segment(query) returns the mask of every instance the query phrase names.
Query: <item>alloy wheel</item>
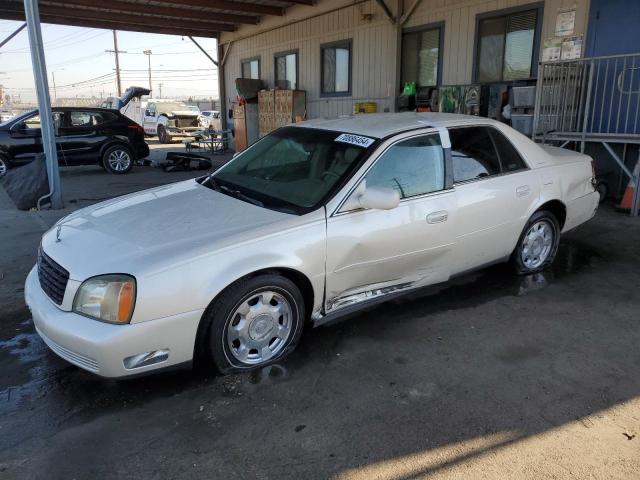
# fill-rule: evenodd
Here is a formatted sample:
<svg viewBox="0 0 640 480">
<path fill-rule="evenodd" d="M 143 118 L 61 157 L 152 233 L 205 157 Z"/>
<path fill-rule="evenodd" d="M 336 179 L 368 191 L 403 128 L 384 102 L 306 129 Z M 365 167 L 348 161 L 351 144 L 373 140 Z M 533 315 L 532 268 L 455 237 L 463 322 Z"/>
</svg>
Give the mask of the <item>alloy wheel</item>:
<svg viewBox="0 0 640 480">
<path fill-rule="evenodd" d="M 2 177 L 6 174 L 8 169 L 6 161 L 4 159 L 0 158 L 0 177 Z"/>
<path fill-rule="evenodd" d="M 265 290 L 260 292 L 251 294 L 243 300 L 231 316 L 226 328 L 226 340 L 228 349 L 234 358 L 245 364 L 257 365 L 269 361 L 275 357 L 282 351 L 290 337 L 293 329 L 293 319 L 291 303 L 281 294 L 271 290 Z"/>
<path fill-rule="evenodd" d="M 112 151 L 109 155 L 108 162 L 110 166 L 114 171 L 121 172 L 126 171 L 130 167 L 131 163 L 131 158 L 129 154 L 126 150 L 118 150 L 120 149 Z"/>
<path fill-rule="evenodd" d="M 521 254 L 522 263 L 529 269 L 535 269 L 540 267 L 549 257 L 553 248 L 555 234 L 553 225 L 547 220 L 539 220 L 532 225 L 526 233 L 523 239 Z"/>
</svg>

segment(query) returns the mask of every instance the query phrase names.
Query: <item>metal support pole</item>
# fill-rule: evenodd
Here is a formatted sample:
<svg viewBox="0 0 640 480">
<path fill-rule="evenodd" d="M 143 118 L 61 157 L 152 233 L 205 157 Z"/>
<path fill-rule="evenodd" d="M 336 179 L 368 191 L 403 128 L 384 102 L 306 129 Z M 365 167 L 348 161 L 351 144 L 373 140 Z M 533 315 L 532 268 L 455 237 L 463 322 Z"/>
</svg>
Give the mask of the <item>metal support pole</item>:
<svg viewBox="0 0 640 480">
<path fill-rule="evenodd" d="M 634 197 L 632 203 L 631 212 L 631 216 L 637 217 L 639 213 L 640 205 L 640 171 L 636 176 L 635 180 L 635 184 Z M 638 162 L 640 165 L 640 150 L 639 148 L 638 158 Z M 636 167 L 636 171 L 638 170 Z"/>
<path fill-rule="evenodd" d="M 219 66 L 217 61 L 211 57 L 207 51 L 191 36 L 188 37 L 201 51 L 215 66 Z"/>
<path fill-rule="evenodd" d="M 25 23 L 19 27 L 2 41 L 0 43 L 0 48 L 4 46 L 7 43 L 25 28 L 28 25 Z"/>
<path fill-rule="evenodd" d="M 585 114 L 584 118 L 588 119 L 590 111 L 590 107 L 592 91 L 594 70 L 595 68 L 595 64 L 593 60 L 589 63 L 589 73 L 587 91 L 586 97 Z M 584 153 L 585 149 L 586 140 L 586 136 L 588 125 L 587 121 L 584 121 L 581 128 L 582 132 L 581 153 Z"/>
<path fill-rule="evenodd" d="M 30 46 L 31 58 L 40 116 L 42 141 L 46 160 L 49 186 L 49 194 L 42 198 L 50 197 L 52 209 L 59 209 L 63 207 L 62 203 L 59 172 L 55 136 L 48 84 L 38 4 L 38 0 L 24 0 L 25 15 Z"/>
<path fill-rule="evenodd" d="M 117 92 L 119 98 L 122 94 L 121 79 L 119 59 L 119 54 L 117 38 L 117 33 L 114 28 L 113 33 L 114 50 L 115 60 L 116 71 L 117 87 Z"/>
<path fill-rule="evenodd" d="M 218 40 L 217 47 L 217 57 L 222 60 L 218 66 L 218 87 L 220 104 L 220 108 L 221 130 L 227 130 L 228 118 L 226 96 L 225 73 L 225 60 L 226 58 L 223 45 L 221 45 Z M 231 47 L 231 43 L 227 47 L 227 52 Z"/>
</svg>

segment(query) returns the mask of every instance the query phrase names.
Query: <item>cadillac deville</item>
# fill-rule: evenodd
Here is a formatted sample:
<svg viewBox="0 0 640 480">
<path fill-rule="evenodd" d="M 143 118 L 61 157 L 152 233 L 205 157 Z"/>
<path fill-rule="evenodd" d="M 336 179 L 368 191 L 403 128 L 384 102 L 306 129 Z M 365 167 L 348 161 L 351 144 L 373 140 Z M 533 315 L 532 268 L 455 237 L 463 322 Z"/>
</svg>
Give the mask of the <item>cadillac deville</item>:
<svg viewBox="0 0 640 480">
<path fill-rule="evenodd" d="M 306 323 L 316 326 L 371 304 L 498 262 L 510 261 L 518 274 L 530 274 L 544 269 L 554 260 L 561 234 L 593 218 L 598 204 L 590 157 L 571 151 L 538 145 L 504 124 L 481 118 L 456 115 L 403 113 L 366 115 L 328 120 L 315 120 L 279 129 L 254 144 L 212 175 L 131 194 L 81 209 L 62 219 L 42 237 L 37 263 L 27 277 L 25 293 L 38 334 L 56 354 L 84 369 L 106 377 L 121 377 L 194 361 L 224 373 L 248 370 L 282 359 L 296 347 Z"/>
</svg>

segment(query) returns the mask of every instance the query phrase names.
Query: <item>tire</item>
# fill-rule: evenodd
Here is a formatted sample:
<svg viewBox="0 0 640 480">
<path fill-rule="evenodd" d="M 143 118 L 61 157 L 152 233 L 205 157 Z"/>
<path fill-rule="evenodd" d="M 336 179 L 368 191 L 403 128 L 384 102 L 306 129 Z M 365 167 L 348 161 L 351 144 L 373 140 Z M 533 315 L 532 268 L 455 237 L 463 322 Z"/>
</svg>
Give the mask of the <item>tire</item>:
<svg viewBox="0 0 640 480">
<path fill-rule="evenodd" d="M 6 157 L 2 155 L 0 155 L 0 178 L 4 176 L 11 167 L 10 163 Z"/>
<path fill-rule="evenodd" d="M 304 327 L 305 311 L 304 301 L 299 289 L 291 280 L 276 274 L 267 274 L 240 280 L 231 285 L 217 297 L 204 314 L 199 336 L 199 359 L 206 365 L 213 364 L 217 371 L 224 374 L 236 373 L 260 368 L 282 359 L 292 352 L 299 342 Z"/>
<path fill-rule="evenodd" d="M 107 148 L 104 153 L 102 159 L 102 166 L 108 173 L 115 174 L 126 174 L 132 170 L 134 163 L 134 157 L 132 151 L 127 147 L 123 145 L 114 145 L 114 146 Z"/>
<path fill-rule="evenodd" d="M 171 143 L 172 139 L 172 137 L 167 133 L 166 128 L 162 125 L 158 125 L 157 130 L 158 138 L 160 143 L 162 144 L 166 144 Z"/>
<path fill-rule="evenodd" d="M 557 253 L 560 237 L 560 227 L 556 217 L 550 212 L 545 210 L 541 210 L 534 213 L 525 226 L 512 255 L 511 260 L 517 274 L 524 275 L 536 273 L 541 271 L 548 267 L 554 260 Z"/>
</svg>

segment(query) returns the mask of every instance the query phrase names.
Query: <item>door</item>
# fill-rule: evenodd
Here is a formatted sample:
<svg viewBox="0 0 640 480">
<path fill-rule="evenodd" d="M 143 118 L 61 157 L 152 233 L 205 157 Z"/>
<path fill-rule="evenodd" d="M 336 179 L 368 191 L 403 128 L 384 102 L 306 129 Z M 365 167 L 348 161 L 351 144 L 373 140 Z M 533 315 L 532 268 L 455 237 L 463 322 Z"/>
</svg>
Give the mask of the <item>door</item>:
<svg viewBox="0 0 640 480">
<path fill-rule="evenodd" d="M 63 124 L 59 130 L 58 141 L 64 156 L 64 161 L 69 165 L 74 165 L 85 164 L 89 162 L 94 163 L 99 161 L 100 150 L 107 137 L 102 131 L 103 125 L 106 121 L 112 120 L 116 118 L 114 114 L 106 112 L 72 110 L 67 112 L 63 120 Z"/>
<path fill-rule="evenodd" d="M 43 152 L 42 138 L 40 120 L 40 115 L 36 112 L 34 114 L 18 123 L 13 126 L 10 133 L 12 140 L 10 147 L 8 151 L 16 164 L 20 165 L 31 162 L 35 157 Z M 58 112 L 54 112 L 54 123 L 60 126 L 62 114 Z M 61 161 L 61 154 L 60 145 L 56 139 L 59 161 Z"/>
<path fill-rule="evenodd" d="M 409 134 L 389 145 L 373 164 L 353 191 L 352 196 L 371 186 L 397 189 L 401 199 L 398 207 L 391 210 L 356 209 L 347 211 L 343 206 L 327 220 L 326 298 L 325 309 L 329 312 L 377 296 L 448 280 L 450 272 L 449 267 L 453 251 L 456 193 L 445 185 L 445 161 L 439 135 L 435 134 Z"/>
<path fill-rule="evenodd" d="M 536 177 L 527 167 L 522 158 L 505 135 L 496 128 L 484 126 L 449 128 L 451 142 L 454 185 L 457 195 L 458 206 L 455 236 L 456 250 L 452 267 L 453 273 L 459 273 L 504 259 L 511 254 L 532 207 L 539 195 L 539 185 Z"/>
<path fill-rule="evenodd" d="M 148 103 L 145 111 L 143 117 L 143 127 L 146 134 L 155 135 L 157 134 L 157 109 L 155 103 Z"/>
</svg>

